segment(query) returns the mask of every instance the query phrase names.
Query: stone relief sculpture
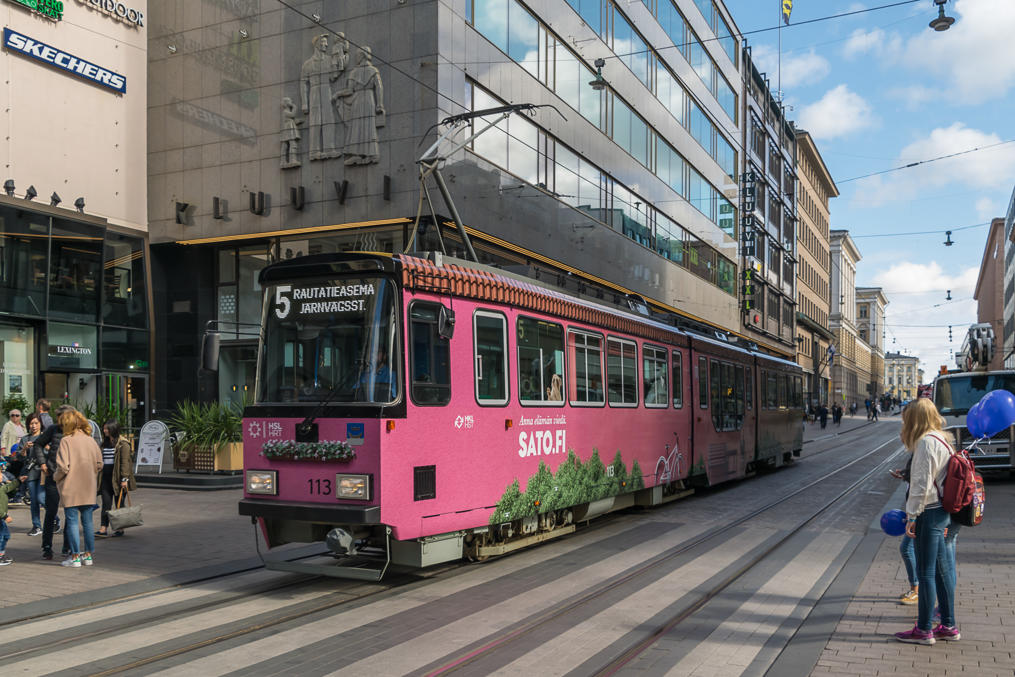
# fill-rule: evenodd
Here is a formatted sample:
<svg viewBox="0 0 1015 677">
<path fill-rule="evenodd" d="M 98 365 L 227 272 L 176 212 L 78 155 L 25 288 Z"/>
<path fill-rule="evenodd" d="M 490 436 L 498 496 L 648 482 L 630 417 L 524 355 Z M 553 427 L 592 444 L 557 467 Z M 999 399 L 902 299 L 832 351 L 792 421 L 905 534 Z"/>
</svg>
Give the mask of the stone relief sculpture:
<svg viewBox="0 0 1015 677">
<path fill-rule="evenodd" d="M 332 100 L 336 105 L 345 124 L 344 164 L 348 166 L 375 163 L 379 161 L 379 154 L 377 129 L 385 125 L 385 111 L 383 105 L 383 89 L 379 71 L 372 65 L 372 55 L 369 46 L 357 50 L 357 64 L 348 72 L 342 89 L 332 95 Z"/>
<path fill-rule="evenodd" d="M 290 97 L 283 97 L 281 107 L 282 111 L 281 138 L 280 168 L 284 169 L 302 166 L 299 157 L 299 141 L 301 137 L 298 127 L 303 121 L 296 118 L 296 107 Z"/>
<path fill-rule="evenodd" d="M 344 32 L 338 32 L 334 47 L 332 53 L 332 62 L 334 73 L 333 81 L 337 80 L 345 70 L 349 62 L 349 42 L 345 37 Z"/>
<path fill-rule="evenodd" d="M 322 160 L 341 156 L 336 144 L 336 121 L 331 102 L 332 97 L 331 84 L 338 76 L 332 56 L 328 54 L 328 35 L 323 34 L 313 37 L 314 54 L 302 64 L 300 80 L 300 94 L 303 113 L 308 116 L 308 125 L 310 160 Z"/>
</svg>

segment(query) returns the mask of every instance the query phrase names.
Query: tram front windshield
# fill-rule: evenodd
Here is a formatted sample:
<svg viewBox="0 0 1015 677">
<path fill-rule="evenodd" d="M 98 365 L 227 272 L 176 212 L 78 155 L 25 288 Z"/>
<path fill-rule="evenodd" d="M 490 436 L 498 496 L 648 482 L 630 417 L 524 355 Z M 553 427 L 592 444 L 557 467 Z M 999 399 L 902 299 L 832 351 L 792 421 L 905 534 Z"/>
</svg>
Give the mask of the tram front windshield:
<svg viewBox="0 0 1015 677">
<path fill-rule="evenodd" d="M 273 285 L 267 288 L 264 332 L 260 368 L 261 385 L 258 399 L 259 403 L 332 402 L 336 403 L 385 404 L 397 400 L 401 389 L 399 381 L 401 353 L 397 333 L 396 291 L 392 281 L 381 278 L 344 278 Z"/>
<path fill-rule="evenodd" d="M 1001 389 L 1015 393 L 1015 373 L 983 373 L 966 375 L 937 379 L 935 390 L 935 404 L 941 414 L 954 416 L 966 414 L 972 406 L 976 404 L 988 392 Z"/>
</svg>

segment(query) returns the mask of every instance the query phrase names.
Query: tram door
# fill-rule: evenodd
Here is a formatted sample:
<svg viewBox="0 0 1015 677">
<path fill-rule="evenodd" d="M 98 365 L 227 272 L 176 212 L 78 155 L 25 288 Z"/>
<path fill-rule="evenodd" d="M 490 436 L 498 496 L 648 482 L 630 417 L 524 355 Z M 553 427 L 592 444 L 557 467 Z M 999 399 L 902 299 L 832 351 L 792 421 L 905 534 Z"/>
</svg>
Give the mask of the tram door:
<svg viewBox="0 0 1015 677">
<path fill-rule="evenodd" d="M 102 394 L 105 401 L 111 406 L 122 412 L 125 419 L 120 421 L 121 429 L 136 432 L 147 420 L 147 376 L 137 374 L 105 373 L 101 375 L 102 383 Z M 98 422 L 100 425 L 105 422 Z"/>
</svg>

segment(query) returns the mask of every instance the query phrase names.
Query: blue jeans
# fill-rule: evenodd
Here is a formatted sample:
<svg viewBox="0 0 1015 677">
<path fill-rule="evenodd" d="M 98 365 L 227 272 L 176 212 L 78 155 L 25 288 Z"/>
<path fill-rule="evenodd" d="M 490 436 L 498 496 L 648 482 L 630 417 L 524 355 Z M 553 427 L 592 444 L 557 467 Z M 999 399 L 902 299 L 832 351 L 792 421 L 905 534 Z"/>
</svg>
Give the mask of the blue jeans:
<svg viewBox="0 0 1015 677">
<path fill-rule="evenodd" d="M 95 504 L 70 507 L 65 507 L 65 531 L 72 554 L 77 556 L 82 552 L 92 553 L 94 549 L 94 528 L 92 514 L 96 507 Z M 79 529 L 83 525 L 84 535 L 84 551 L 81 548 Z"/>
<path fill-rule="evenodd" d="M 950 526 L 951 516 L 942 507 L 928 508 L 917 518 L 916 525 L 915 549 L 919 587 L 918 621 L 917 625 L 920 630 L 930 631 L 935 603 L 939 606 L 942 626 L 955 626 L 954 607 L 955 575 L 952 556 L 945 544 L 944 530 Z"/>
<path fill-rule="evenodd" d="M 900 553 L 907 572 L 907 577 L 910 586 L 915 588 L 918 584 L 916 565 L 915 546 L 914 539 L 904 535 L 900 544 Z"/>
<path fill-rule="evenodd" d="M 956 557 L 957 535 L 962 525 L 952 521 L 948 528 L 947 534 L 944 539 L 944 545 L 948 556 L 951 562 L 951 570 L 952 578 L 950 584 L 953 591 L 957 585 L 957 564 Z"/>
<path fill-rule="evenodd" d="M 45 491 L 39 480 L 27 480 L 28 492 L 30 499 L 30 511 L 33 528 L 41 528 L 42 524 L 41 519 L 41 508 L 45 501 Z"/>
<path fill-rule="evenodd" d="M 4 518 L 0 518 L 0 553 L 4 553 L 6 548 L 7 543 L 10 537 L 10 531 Z"/>
</svg>

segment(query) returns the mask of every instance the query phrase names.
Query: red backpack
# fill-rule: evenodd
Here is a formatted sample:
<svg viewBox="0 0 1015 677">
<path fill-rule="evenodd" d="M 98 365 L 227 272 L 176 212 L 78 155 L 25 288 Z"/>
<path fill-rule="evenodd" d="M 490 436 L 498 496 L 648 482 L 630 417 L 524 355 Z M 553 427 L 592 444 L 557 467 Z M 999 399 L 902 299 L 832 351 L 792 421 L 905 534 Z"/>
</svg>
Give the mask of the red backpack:
<svg viewBox="0 0 1015 677">
<path fill-rule="evenodd" d="M 953 521 L 965 526 L 977 526 L 982 522 L 985 505 L 985 491 L 982 476 L 976 472 L 975 466 L 966 449 L 956 452 L 951 451 L 951 447 L 940 436 L 932 436 L 948 446 L 950 453 L 942 489 L 937 490 L 944 510 L 953 514 Z"/>
</svg>

